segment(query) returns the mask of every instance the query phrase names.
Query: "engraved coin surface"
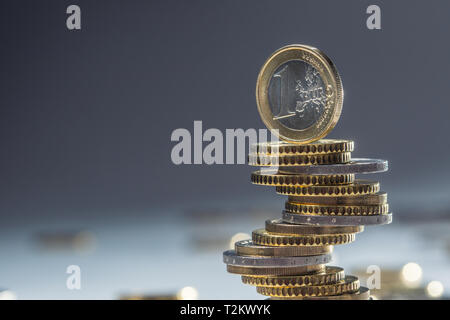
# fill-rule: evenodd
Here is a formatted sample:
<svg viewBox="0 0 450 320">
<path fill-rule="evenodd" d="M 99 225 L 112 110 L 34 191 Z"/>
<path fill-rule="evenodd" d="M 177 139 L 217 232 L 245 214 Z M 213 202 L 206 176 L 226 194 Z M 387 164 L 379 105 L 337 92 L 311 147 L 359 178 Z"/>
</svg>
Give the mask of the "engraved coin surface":
<svg viewBox="0 0 450 320">
<path fill-rule="evenodd" d="M 258 76 L 256 91 L 256 98 L 259 112 L 265 125 L 270 129 L 276 129 L 280 139 L 295 143 L 307 143 L 318 140 L 323 137 L 334 128 L 340 116 L 343 102 L 343 92 L 341 80 L 336 68 L 328 57 L 318 49 L 303 45 L 289 45 L 274 52 L 264 64 Z"/>
</svg>

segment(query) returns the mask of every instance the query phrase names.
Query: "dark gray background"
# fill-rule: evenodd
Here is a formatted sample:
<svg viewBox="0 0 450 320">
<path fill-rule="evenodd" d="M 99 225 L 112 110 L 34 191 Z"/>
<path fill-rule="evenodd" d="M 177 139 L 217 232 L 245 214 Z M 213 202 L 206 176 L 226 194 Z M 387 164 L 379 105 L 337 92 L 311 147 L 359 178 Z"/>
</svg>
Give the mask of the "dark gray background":
<svg viewBox="0 0 450 320">
<path fill-rule="evenodd" d="M 255 83 L 259 68 L 272 51 L 287 44 L 300 43 L 316 46 L 332 58 L 341 73 L 345 92 L 343 114 L 330 137 L 355 139 L 356 145 L 354 156 L 387 158 L 390 162 L 390 172 L 379 176 L 393 203 L 438 203 L 445 207 L 448 203 L 450 153 L 448 135 L 450 110 L 448 101 L 450 65 L 449 22 L 450 3 L 446 1 L 173 1 L 9 1 L 0 3 L 1 70 L 0 75 L 0 162 L 0 212 L 3 223 L 15 218 L 84 215 L 105 216 L 130 212 L 145 213 L 148 209 L 186 203 L 192 205 L 218 200 L 236 201 L 261 197 L 279 199 L 272 190 L 251 185 L 249 181 L 250 168 L 245 165 L 172 165 L 170 158 L 172 131 L 177 128 L 192 129 L 194 120 L 202 120 L 204 128 L 263 128 L 255 103 Z M 65 8 L 70 4 L 79 4 L 82 11 L 82 31 L 67 31 Z M 379 4 L 382 10 L 382 30 L 372 32 L 366 28 L 366 9 L 369 4 Z M 147 214 L 158 214 L 154 209 Z"/>
</svg>

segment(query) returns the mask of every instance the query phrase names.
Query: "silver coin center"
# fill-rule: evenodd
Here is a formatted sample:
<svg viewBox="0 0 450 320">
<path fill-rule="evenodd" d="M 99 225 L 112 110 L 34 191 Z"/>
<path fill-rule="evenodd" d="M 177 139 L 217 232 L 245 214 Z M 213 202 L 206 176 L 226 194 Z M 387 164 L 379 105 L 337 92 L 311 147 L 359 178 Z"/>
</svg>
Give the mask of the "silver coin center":
<svg viewBox="0 0 450 320">
<path fill-rule="evenodd" d="M 319 72 L 312 65 L 300 60 L 292 60 L 283 64 L 274 71 L 269 83 L 268 92 L 269 104 L 273 115 L 273 119 L 278 121 L 287 128 L 297 130 L 303 130 L 308 128 L 318 121 L 324 112 L 327 99 L 326 93 L 326 89 Z"/>
</svg>

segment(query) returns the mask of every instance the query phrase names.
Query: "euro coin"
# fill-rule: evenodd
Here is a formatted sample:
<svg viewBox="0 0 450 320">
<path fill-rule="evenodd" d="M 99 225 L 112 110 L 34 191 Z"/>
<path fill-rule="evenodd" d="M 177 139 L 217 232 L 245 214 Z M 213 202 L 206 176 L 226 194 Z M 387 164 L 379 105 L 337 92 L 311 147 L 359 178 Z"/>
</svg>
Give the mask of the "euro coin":
<svg viewBox="0 0 450 320">
<path fill-rule="evenodd" d="M 313 296 L 299 297 L 301 296 L 293 297 L 273 297 L 273 296 L 269 299 L 274 300 L 283 300 L 287 299 L 294 300 L 369 300 L 370 296 L 370 291 L 368 288 L 364 287 L 360 287 L 358 291 L 352 293 L 348 293 L 339 295 L 325 296 Z"/>
<path fill-rule="evenodd" d="M 270 256 L 275 257 L 285 257 L 308 256 L 312 256 L 326 254 L 331 253 L 333 249 L 333 246 L 303 246 L 283 247 L 265 246 L 253 244 L 252 240 L 244 240 L 235 243 L 235 250 L 238 255 Z"/>
<path fill-rule="evenodd" d="M 241 278 L 243 283 L 255 286 L 278 287 L 288 287 L 309 286 L 313 286 L 330 284 L 339 282 L 344 279 L 345 275 L 343 268 L 331 266 L 326 266 L 325 271 L 322 273 L 311 274 L 307 275 L 285 276 L 245 276 L 245 275 Z"/>
<path fill-rule="evenodd" d="M 265 224 L 265 228 L 267 232 L 272 233 L 284 234 L 299 235 L 318 235 L 322 234 L 333 235 L 338 234 L 359 233 L 364 230 L 364 226 L 341 226 L 319 227 L 308 225 L 302 225 L 285 223 L 280 219 L 276 219 L 274 220 L 266 220 Z"/>
<path fill-rule="evenodd" d="M 352 152 L 354 149 L 354 142 L 350 140 L 323 139 L 307 144 L 301 144 L 288 143 L 284 141 L 277 141 L 256 143 L 251 145 L 249 153 L 264 154 L 271 155 L 269 154 L 290 155 L 288 154 L 296 155 L 321 154 L 345 152 Z"/>
<path fill-rule="evenodd" d="M 376 205 L 387 204 L 387 193 L 382 191 L 376 193 L 361 195 L 337 196 L 321 196 L 321 197 L 305 195 L 305 196 L 295 195 L 291 195 L 287 198 L 289 202 L 305 204 L 333 205 L 361 206 Z"/>
<path fill-rule="evenodd" d="M 355 239 L 355 233 L 343 234 L 330 234 L 308 235 L 286 235 L 280 234 L 270 233 L 263 229 L 259 229 L 252 232 L 252 237 L 253 243 L 260 245 L 273 246 L 315 246 L 334 245 L 347 244 L 353 242 Z"/>
<path fill-rule="evenodd" d="M 244 275 L 251 275 L 258 276 L 271 275 L 275 276 L 307 274 L 311 274 L 324 272 L 325 268 L 324 263 L 319 265 L 315 265 L 295 267 L 261 267 L 245 266 L 227 265 L 227 271 L 230 273 Z"/>
<path fill-rule="evenodd" d="M 344 164 L 350 162 L 351 158 L 351 152 L 343 152 L 341 153 L 315 154 L 311 155 L 273 155 L 251 154 L 248 155 L 248 161 L 249 165 L 256 166 L 302 166 L 330 164 Z"/>
<path fill-rule="evenodd" d="M 283 195 L 304 196 L 319 197 L 326 196 L 357 196 L 377 193 L 380 188 L 379 182 L 375 181 L 362 180 L 358 179 L 353 183 L 346 185 L 324 186 L 316 186 L 318 185 L 304 187 L 300 186 L 276 186 L 276 192 Z"/>
<path fill-rule="evenodd" d="M 281 174 L 292 174 L 315 175 L 326 175 L 349 174 L 364 174 L 384 172 L 388 170 L 388 161 L 379 159 L 352 158 L 350 162 L 343 164 L 327 164 L 315 165 L 293 166 L 282 166 L 277 170 Z"/>
<path fill-rule="evenodd" d="M 315 215 L 342 216 L 374 215 L 387 214 L 389 209 L 389 204 L 371 205 L 352 205 L 332 205 L 310 204 L 305 204 L 286 201 L 285 205 L 285 210 L 288 212 L 293 213 Z"/>
<path fill-rule="evenodd" d="M 262 67 L 257 79 L 256 96 L 258 110 L 265 125 L 271 130 L 282 140 L 294 143 L 304 144 L 318 140 L 326 135 L 334 128 L 340 116 L 343 103 L 343 90 L 341 80 L 336 68 L 329 58 L 321 51 L 313 47 L 302 45 L 291 45 L 279 49 L 271 55 Z"/>
<path fill-rule="evenodd" d="M 282 216 L 282 220 L 287 223 L 298 224 L 305 224 L 319 226 L 354 226 L 377 225 L 390 224 L 392 221 L 392 213 L 380 215 L 362 216 L 331 216 L 309 215 L 300 214 L 283 211 Z"/>
<path fill-rule="evenodd" d="M 323 185 L 334 185 L 349 184 L 355 181 L 355 174 L 337 175 L 305 175 L 283 174 L 278 174 L 277 171 L 271 170 L 259 170 L 251 173 L 251 182 L 254 184 L 272 186 L 300 186 Z"/>
<path fill-rule="evenodd" d="M 323 255 L 309 256 L 287 257 L 273 257 L 251 256 L 243 256 L 237 255 L 234 250 L 228 250 L 223 253 L 223 262 L 226 264 L 238 266 L 265 267 L 298 267 L 312 265 L 325 264 L 331 261 L 331 255 L 327 254 Z"/>
<path fill-rule="evenodd" d="M 304 286 L 290 287 L 292 286 L 275 287 L 257 286 L 257 292 L 264 295 L 282 297 L 306 297 L 310 296 L 314 297 L 325 296 L 333 296 L 357 292 L 360 288 L 360 283 L 357 277 L 353 276 L 345 276 L 344 280 L 333 284 L 328 284 L 313 286 Z"/>
</svg>

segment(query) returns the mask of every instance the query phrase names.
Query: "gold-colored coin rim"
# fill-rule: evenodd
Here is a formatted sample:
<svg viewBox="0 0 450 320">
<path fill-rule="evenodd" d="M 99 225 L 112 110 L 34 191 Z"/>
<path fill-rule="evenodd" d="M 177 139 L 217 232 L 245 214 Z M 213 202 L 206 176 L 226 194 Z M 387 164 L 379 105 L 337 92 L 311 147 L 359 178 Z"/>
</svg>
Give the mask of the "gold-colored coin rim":
<svg viewBox="0 0 450 320">
<path fill-rule="evenodd" d="M 327 175 L 296 175 L 280 174 L 274 171 L 263 172 L 259 170 L 255 171 L 251 174 L 251 182 L 258 185 L 277 186 L 302 186 L 325 185 L 344 185 L 354 183 L 355 179 L 355 174 Z"/>
<path fill-rule="evenodd" d="M 268 246 L 315 246 L 334 245 L 347 244 L 353 242 L 355 239 L 355 233 L 336 234 L 326 235 L 328 234 L 314 235 L 289 235 L 270 233 L 263 229 L 257 229 L 252 232 L 252 240 L 254 244 Z"/>
<path fill-rule="evenodd" d="M 323 205 L 353 205 L 357 206 L 374 205 L 379 205 L 387 203 L 387 192 L 380 191 L 372 194 L 361 195 L 353 196 L 355 195 L 341 196 L 310 196 L 290 195 L 287 200 L 292 203 L 312 204 Z"/>
<path fill-rule="evenodd" d="M 308 204 L 297 203 L 286 201 L 285 204 L 285 210 L 290 213 L 299 214 L 311 215 L 334 216 L 359 216 L 376 215 L 389 214 L 389 204 L 371 205 L 352 206 L 350 205 L 330 205 Z"/>
<path fill-rule="evenodd" d="M 378 181 L 374 181 L 366 180 L 356 179 L 354 183 L 345 185 L 323 186 L 276 186 L 276 193 L 285 195 L 306 196 L 323 197 L 332 196 L 356 196 L 376 193 L 380 191 L 380 185 Z"/>
<path fill-rule="evenodd" d="M 298 286 L 294 287 L 290 286 L 273 287 L 263 286 L 257 286 L 256 289 L 258 293 L 268 296 L 289 297 L 297 297 L 314 296 L 318 297 L 323 296 L 334 296 L 351 293 L 357 292 L 360 288 L 360 283 L 358 278 L 354 276 L 345 276 L 344 280 L 340 282 L 334 284 L 330 284 L 314 286 Z"/>
<path fill-rule="evenodd" d="M 263 65 L 257 79 L 256 90 L 256 98 L 258 110 L 262 120 L 267 127 L 282 140 L 294 143 L 303 144 L 309 143 L 320 139 L 328 134 L 334 127 L 339 119 L 342 110 L 343 100 L 343 92 L 342 83 L 338 71 L 330 59 L 322 52 L 319 49 L 304 45 L 294 44 L 280 48 L 271 55 Z M 332 88 L 334 94 L 329 106 L 327 104 L 321 119 L 306 129 L 300 130 L 290 129 L 283 125 L 278 121 L 273 119 L 273 114 L 269 103 L 268 94 L 268 87 L 272 76 L 276 69 L 286 62 L 292 60 L 298 60 L 303 61 L 313 66 L 319 73 L 326 88 Z"/>
<path fill-rule="evenodd" d="M 250 149 L 250 153 L 266 155 L 276 154 L 279 155 L 299 155 L 336 153 L 345 152 L 350 152 L 354 151 L 354 141 L 350 140 L 336 139 L 321 139 L 308 144 L 300 144 L 288 143 L 284 141 L 268 142 L 256 143 L 251 145 Z"/>
<path fill-rule="evenodd" d="M 281 167 L 290 166 L 305 166 L 312 165 L 335 164 L 343 164 L 347 163 L 351 161 L 351 152 L 342 152 L 340 153 L 334 153 L 311 155 L 271 155 L 249 154 L 248 157 L 248 164 L 252 166 L 277 166 Z"/>
<path fill-rule="evenodd" d="M 240 246 L 239 243 L 241 242 L 235 242 L 235 248 L 236 254 L 241 255 L 259 256 L 270 257 L 290 257 L 311 256 L 327 254 L 331 253 L 333 250 L 333 246 L 329 245 L 319 246 L 285 247 L 264 246 L 260 245 L 252 244 L 252 247 Z"/>
<path fill-rule="evenodd" d="M 320 264 L 318 265 L 313 265 L 297 267 L 251 267 L 243 266 L 227 265 L 227 272 L 235 274 L 244 275 L 249 275 L 262 276 L 266 275 L 283 276 L 288 276 L 302 274 L 306 274 L 323 273 L 325 270 L 325 264 Z"/>
<path fill-rule="evenodd" d="M 305 275 L 285 276 L 252 276 L 244 275 L 241 277 L 242 283 L 255 286 L 276 287 L 288 287 L 309 286 L 313 286 L 331 284 L 339 282 L 345 278 L 345 273 L 343 268 L 331 266 L 326 266 L 325 271 L 321 273 Z"/>
<path fill-rule="evenodd" d="M 324 226 L 304 225 L 290 224 L 282 221 L 282 219 L 275 219 L 271 220 L 269 219 L 265 221 L 265 230 L 269 233 L 273 234 L 288 235 L 327 235 L 350 234 L 354 234 L 359 233 L 364 231 L 364 226 Z"/>
<path fill-rule="evenodd" d="M 369 300 L 370 296 L 370 291 L 367 287 L 360 286 L 360 288 L 357 292 L 331 296 L 321 296 L 299 297 L 271 297 L 268 299 L 273 300 Z"/>
</svg>

